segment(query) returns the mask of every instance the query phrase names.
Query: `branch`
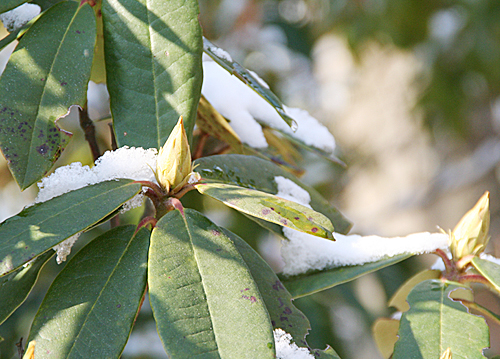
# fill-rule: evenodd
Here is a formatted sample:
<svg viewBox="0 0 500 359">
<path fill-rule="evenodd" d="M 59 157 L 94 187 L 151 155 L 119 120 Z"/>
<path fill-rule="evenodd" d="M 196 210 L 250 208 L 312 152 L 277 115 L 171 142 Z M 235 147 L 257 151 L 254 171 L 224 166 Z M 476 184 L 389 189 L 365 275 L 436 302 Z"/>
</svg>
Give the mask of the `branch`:
<svg viewBox="0 0 500 359">
<path fill-rule="evenodd" d="M 87 106 L 86 104 L 83 108 L 79 108 L 79 112 L 80 126 L 84 132 L 86 141 L 88 142 L 93 158 L 94 162 L 100 157 L 101 153 L 100 153 L 96 137 L 96 133 L 94 124 L 88 115 Z"/>
</svg>

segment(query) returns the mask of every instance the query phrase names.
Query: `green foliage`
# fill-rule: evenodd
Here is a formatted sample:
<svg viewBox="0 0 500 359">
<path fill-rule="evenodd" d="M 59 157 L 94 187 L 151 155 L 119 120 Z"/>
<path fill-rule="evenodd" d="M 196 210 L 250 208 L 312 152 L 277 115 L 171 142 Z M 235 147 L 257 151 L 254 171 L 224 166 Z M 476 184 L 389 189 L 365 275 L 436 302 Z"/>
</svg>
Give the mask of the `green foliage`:
<svg viewBox="0 0 500 359">
<path fill-rule="evenodd" d="M 0 80 L 0 147 L 19 186 L 24 189 L 41 179 L 52 167 L 72 137 L 55 123 L 75 104 L 85 112 L 89 79 L 108 84 L 116 147 L 133 146 L 159 149 L 166 141 L 181 115 L 193 149 L 195 173 L 185 177 L 175 192 L 151 182 L 118 178 L 73 190 L 27 208 L 0 224 L 0 324 L 5 322 L 27 298 L 45 264 L 53 255 L 52 248 L 73 236 L 112 220 L 100 236 L 91 239 L 62 269 L 52 283 L 32 323 L 29 338 L 35 345 L 35 358 L 120 358 L 147 292 L 159 335 L 170 358 L 277 358 L 273 330 L 281 329 L 290 334 L 294 343 L 309 350 L 306 339 L 311 323 L 292 302 L 293 298 L 308 296 L 402 261 L 414 254 L 404 254 L 356 266 L 324 269 L 291 277 L 277 274 L 245 240 L 212 222 L 203 214 L 183 205 L 183 195 L 193 189 L 238 211 L 280 236 L 284 226 L 315 236 L 334 240 L 334 232 L 347 234 L 352 224 L 317 191 L 301 182 L 293 173 L 300 173 L 292 158 L 300 155 L 295 146 L 317 153 L 319 149 L 265 129 L 273 148 L 260 151 L 245 147 L 225 119 L 201 95 L 203 51 L 268 101 L 287 123 L 294 127 L 280 100 L 239 64 L 223 57 L 213 44 L 203 39 L 196 0 L 111 0 L 73 1 L 37 0 L 43 11 L 41 16 L 1 40 L 0 48 L 18 37 L 20 41 Z M 472 297 L 453 297 L 453 291 L 465 288 L 471 278 L 499 289 L 498 264 L 476 258 L 466 263 L 459 257 L 456 263 L 445 258 L 446 269 L 439 280 L 407 285 L 409 309 L 402 317 L 393 358 L 438 358 L 449 346 L 456 357 L 482 357 L 482 349 L 488 345 L 488 328 L 483 319 L 468 312 L 467 308 L 480 309 Z M 312 208 L 278 197 L 277 176 L 287 178 L 310 195 Z M 414 35 L 394 40 L 407 47 L 427 36 L 423 23 L 407 24 L 400 15 L 386 24 L 389 30 L 405 28 Z M 148 199 L 138 216 L 119 216 L 119 210 L 142 190 Z M 339 358 L 333 349 L 309 349 L 316 358 L 332 359 Z M 404 16 L 415 13 L 419 7 L 415 2 L 405 2 L 398 9 Z M 185 159 L 170 155 L 165 161 L 175 171 Z M 5 1 L 0 6 L 2 13 L 25 1 Z M 424 17 L 441 5 L 428 2 Z M 196 120 L 201 130 L 193 131 Z M 494 317 L 486 308 L 481 313 Z M 183 146 L 178 153 L 190 153 Z M 120 226 L 119 220 L 132 222 Z M 331 154 L 320 153 L 334 160 Z"/>
<path fill-rule="evenodd" d="M 281 280 L 294 298 L 298 298 L 312 294 L 353 280 L 363 275 L 376 271 L 404 260 L 412 256 L 408 254 L 402 254 L 362 265 L 352 266 L 347 266 L 330 269 L 293 276 L 288 276 L 280 275 Z"/>
<path fill-rule="evenodd" d="M 469 313 L 467 308 L 459 302 L 453 300 L 451 296 L 453 291 L 464 287 L 457 283 L 438 280 L 427 280 L 414 287 L 407 298 L 410 308 L 402 317 L 398 334 L 400 338 L 394 347 L 393 359 L 414 358 L 438 358 L 450 347 L 454 358 L 484 358 L 482 351 L 489 346 L 489 331 L 484 318 L 478 317 Z"/>
<path fill-rule="evenodd" d="M 135 235 L 135 226 L 125 226 L 115 228 L 103 234 L 87 245 L 67 264 L 54 281 L 44 299 L 32 325 L 29 341 L 36 340 L 37 358 L 51 357 L 66 358 L 96 357 L 105 358 L 115 358 L 119 357 L 126 343 L 143 298 L 146 285 L 147 263 L 147 256 L 149 245 L 149 231 L 143 228 Z"/>
<path fill-rule="evenodd" d="M 66 114 L 71 105 L 84 106 L 92 62 L 96 36 L 96 29 L 94 13 L 89 5 L 79 6 L 74 2 L 63 2 L 56 5 L 42 15 L 38 21 L 28 30 L 13 53 L 0 81 L 0 102 L 2 127 L 0 133 L 0 147 L 9 164 L 12 173 L 21 188 L 25 189 L 47 173 L 70 140 L 71 134 L 62 130 L 56 125 L 55 121 Z"/>
<path fill-rule="evenodd" d="M 130 0 L 126 1 L 110 0 L 103 0 L 102 12 L 104 29 L 104 45 L 106 60 L 107 83 L 110 95 L 111 111 L 115 120 L 114 125 L 118 146 L 125 145 L 159 149 L 165 142 L 180 116 L 184 117 L 186 132 L 191 135 L 195 120 L 197 106 L 200 96 L 202 78 L 201 73 L 201 59 L 202 47 L 201 30 L 198 20 L 198 6 L 197 1 Z"/>
<path fill-rule="evenodd" d="M 90 228 L 116 210 L 124 203 L 136 195 L 140 190 L 140 185 L 133 183 L 129 180 L 103 182 L 64 194 L 42 203 L 26 208 L 17 215 L 3 222 L 0 226 L 0 235 L 2 239 L 0 250 L 0 275 L 7 274 L 40 255 L 64 240 L 80 232 Z M 92 207 L 92 211 L 87 210 Z"/>
</svg>

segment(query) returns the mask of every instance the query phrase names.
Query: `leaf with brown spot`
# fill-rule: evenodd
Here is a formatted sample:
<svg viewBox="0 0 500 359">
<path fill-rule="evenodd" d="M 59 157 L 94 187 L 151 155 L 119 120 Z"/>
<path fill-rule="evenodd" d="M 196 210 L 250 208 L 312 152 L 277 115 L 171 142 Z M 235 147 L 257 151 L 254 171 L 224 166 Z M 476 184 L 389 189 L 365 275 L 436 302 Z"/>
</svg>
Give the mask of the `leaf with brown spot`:
<svg viewBox="0 0 500 359">
<path fill-rule="evenodd" d="M 23 36 L 12 55 L 0 80 L 0 147 L 8 163 L 10 169 L 16 181 L 23 190 L 46 175 L 71 138 L 71 134 L 62 130 L 56 125 L 56 121 L 67 113 L 70 106 L 74 105 L 85 106 L 87 86 L 89 80 L 96 36 L 96 29 L 94 12 L 88 4 L 79 7 L 77 3 L 70 1 L 55 5 L 45 12 L 29 29 Z"/>
</svg>

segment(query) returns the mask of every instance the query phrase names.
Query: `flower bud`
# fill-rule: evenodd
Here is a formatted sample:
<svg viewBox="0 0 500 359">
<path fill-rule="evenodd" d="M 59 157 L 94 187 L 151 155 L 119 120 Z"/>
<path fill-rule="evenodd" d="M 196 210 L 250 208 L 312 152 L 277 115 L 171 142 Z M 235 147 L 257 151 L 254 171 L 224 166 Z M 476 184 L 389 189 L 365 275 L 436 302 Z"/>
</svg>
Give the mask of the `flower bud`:
<svg viewBox="0 0 500 359">
<path fill-rule="evenodd" d="M 183 124 L 182 115 L 177 124 L 172 131 L 164 145 L 160 150 L 157 158 L 156 175 L 157 180 L 161 187 L 164 188 L 167 193 L 178 188 L 187 182 L 186 178 L 189 176 L 192 171 L 192 165 L 190 149 L 186 133 Z"/>
<path fill-rule="evenodd" d="M 483 252 L 489 240 L 488 232 L 489 230 L 490 217 L 489 204 L 489 192 L 486 192 L 479 200 L 474 207 L 465 214 L 450 234 L 450 250 L 455 261 L 457 261 L 466 256 L 479 254 Z"/>
<path fill-rule="evenodd" d="M 452 356 L 451 349 L 449 346 L 445 352 L 444 351 L 440 358 L 441 359 L 452 359 Z"/>
</svg>

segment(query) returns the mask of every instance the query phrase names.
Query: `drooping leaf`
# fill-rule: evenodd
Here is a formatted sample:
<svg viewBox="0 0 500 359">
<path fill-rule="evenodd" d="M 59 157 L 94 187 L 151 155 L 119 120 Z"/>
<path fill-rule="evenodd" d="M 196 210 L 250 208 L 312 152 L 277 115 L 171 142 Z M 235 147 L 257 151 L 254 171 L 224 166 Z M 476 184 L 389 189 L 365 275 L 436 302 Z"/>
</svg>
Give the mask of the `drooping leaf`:
<svg viewBox="0 0 500 359">
<path fill-rule="evenodd" d="M 459 302 L 450 299 L 450 293 L 457 289 L 464 287 L 457 283 L 438 280 L 427 280 L 415 286 L 407 298 L 410 308 L 407 312 L 403 313 L 398 333 L 399 339 L 396 343 L 393 356 L 394 359 L 420 358 L 424 359 L 439 358 L 446 349 L 450 347 L 454 358 L 484 358 L 483 349 L 489 347 L 489 332 L 487 324 L 483 318 L 468 313 L 468 309 Z"/>
<path fill-rule="evenodd" d="M 0 309 L 0 324 L 4 322 L 26 299 L 36 282 L 40 271 L 48 260 L 52 257 L 55 252 L 49 251 L 36 258 L 25 267 L 21 268 L 14 272 L 0 278 L 0 298 L 2 298 Z"/>
<path fill-rule="evenodd" d="M 473 266 L 479 271 L 481 275 L 483 275 L 496 290 L 500 294 L 500 265 L 491 261 L 474 257 L 472 261 Z"/>
<path fill-rule="evenodd" d="M 311 199 L 310 204 L 313 209 L 323 214 L 331 220 L 336 232 L 344 234 L 348 232 L 352 225 L 346 218 L 314 189 L 302 183 L 293 175 L 271 162 L 256 157 L 231 154 L 229 155 L 220 155 L 201 158 L 195 161 L 196 166 L 195 171 L 199 172 L 202 178 L 206 179 L 258 190 L 272 194 L 277 194 L 278 188 L 275 179 L 278 175 L 284 177 L 292 181 L 309 193 Z"/>
<path fill-rule="evenodd" d="M 55 121 L 66 114 L 71 105 L 84 106 L 86 99 L 87 84 L 89 79 L 96 36 L 94 11 L 87 3 L 80 7 L 77 2 L 67 1 L 55 5 L 40 17 L 23 36 L 12 55 L 0 80 L 0 147 L 19 186 L 24 189 L 38 180 L 49 170 L 69 141 L 71 134 L 60 129 Z"/>
<path fill-rule="evenodd" d="M 372 330 L 374 340 L 380 352 L 384 358 L 389 359 L 393 352 L 394 346 L 398 339 L 397 334 L 400 322 L 396 319 L 382 318 L 378 318 L 373 325 Z"/>
<path fill-rule="evenodd" d="M 2 0 L 2 2 L 0 4 L 0 14 L 6 12 L 15 8 L 19 6 L 28 1 L 29 0 Z"/>
<path fill-rule="evenodd" d="M 197 111 L 197 126 L 204 132 L 220 140 L 225 142 L 235 151 L 239 153 L 243 153 L 243 145 L 239 137 L 230 126 L 225 118 L 217 112 L 213 106 L 202 96 L 199 103 Z"/>
<path fill-rule="evenodd" d="M 201 93 L 202 71 L 201 57 L 203 49 L 201 30 L 198 18 L 198 0 L 103 0 L 102 12 L 103 16 L 107 84 L 110 95 L 110 103 L 118 146 L 125 145 L 159 149 L 165 142 L 180 116 L 183 115 L 186 131 L 190 139 L 195 122 L 196 110 Z"/>
<path fill-rule="evenodd" d="M 222 202 L 228 206 L 248 215 L 313 235 L 324 238 L 332 239 L 334 229 L 329 219 L 320 213 L 314 211 L 309 208 L 291 201 L 260 191 L 233 185 L 213 182 L 213 183 L 206 182 L 194 185 L 199 192 Z"/>
<path fill-rule="evenodd" d="M 236 247 L 249 269 L 256 283 L 264 301 L 274 329 L 281 328 L 291 335 L 294 341 L 299 346 L 306 347 L 307 345 L 305 338 L 310 328 L 309 320 L 305 317 L 303 313 L 294 306 L 292 302 L 292 297 L 280 281 L 274 272 L 258 253 L 253 250 L 244 240 L 227 230 L 222 229 L 224 233 L 233 241 Z"/>
<path fill-rule="evenodd" d="M 361 265 L 340 267 L 336 268 L 293 276 L 285 276 L 279 273 L 278 276 L 287 289 L 292 295 L 294 299 L 315 293 L 353 280 L 361 276 L 378 270 L 397 263 L 413 256 L 409 254 L 403 254 L 373 262 Z"/>
<path fill-rule="evenodd" d="M 148 271 L 149 295 L 159 334 L 167 353 L 172 359 L 201 357 L 210 358 L 275 358 L 274 343 L 271 323 L 262 297 L 249 269 L 230 238 L 225 235 L 222 230 L 201 214 L 191 209 L 185 209 L 183 214 L 176 210 L 169 213 L 160 219 L 152 232 Z"/>
<path fill-rule="evenodd" d="M 268 87 L 266 87 L 246 69 L 236 62 L 226 56 L 221 55 L 220 49 L 204 37 L 203 39 L 203 48 L 206 54 L 207 54 L 223 68 L 239 79 L 251 88 L 271 105 L 273 106 L 276 111 L 281 117 L 292 129 L 296 129 L 297 125 L 295 121 L 291 117 L 287 115 L 283 107 L 283 103 L 279 99 Z"/>
<path fill-rule="evenodd" d="M 36 340 L 35 358 L 118 358 L 126 344 L 145 292 L 147 268 L 147 260 L 150 232 L 146 229 L 142 229 L 134 236 L 135 226 L 124 226 L 112 229 L 91 242 L 73 257 L 54 281 L 43 301 L 33 322 L 28 341 Z"/>
<path fill-rule="evenodd" d="M 134 183 L 130 180 L 119 180 L 100 183 L 69 192 L 45 202 L 26 208 L 17 215 L 8 219 L 0 224 L 0 269 L 0 277 L 15 270 L 25 263 L 45 252 L 57 244 L 73 235 L 89 228 L 113 212 L 123 204 L 137 194 L 141 189 L 141 185 Z"/>
<path fill-rule="evenodd" d="M 437 270 L 425 270 L 418 273 L 406 281 L 396 292 L 391 298 L 388 303 L 389 306 L 394 308 L 402 312 L 406 312 L 409 308 L 407 297 L 410 292 L 416 285 L 425 280 L 432 279 L 439 279 L 441 275 L 441 271 Z"/>
</svg>

